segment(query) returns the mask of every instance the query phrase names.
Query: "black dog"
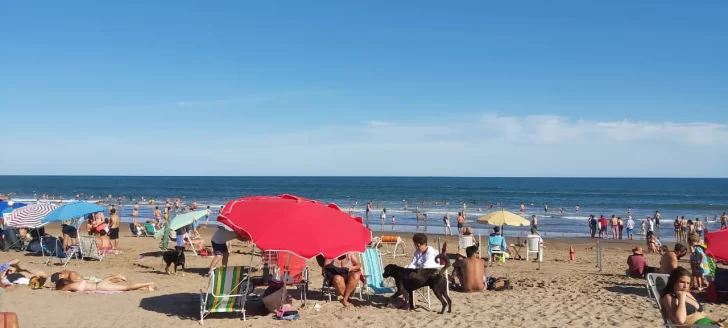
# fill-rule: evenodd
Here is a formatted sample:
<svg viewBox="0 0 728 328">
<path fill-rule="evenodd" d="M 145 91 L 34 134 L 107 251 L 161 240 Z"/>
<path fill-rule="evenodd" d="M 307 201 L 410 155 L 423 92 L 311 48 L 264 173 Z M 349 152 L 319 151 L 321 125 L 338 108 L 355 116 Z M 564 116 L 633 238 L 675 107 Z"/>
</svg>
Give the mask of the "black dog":
<svg viewBox="0 0 728 328">
<path fill-rule="evenodd" d="M 443 314 L 447 306 L 449 314 L 451 311 L 452 302 L 447 292 L 447 283 L 446 271 L 450 264 L 444 255 L 438 255 L 435 259 L 445 258 L 445 264 L 443 268 L 430 268 L 416 269 L 404 268 L 391 263 L 384 268 L 383 277 L 385 278 L 394 277 L 397 290 L 388 300 L 385 306 L 397 297 L 407 290 L 409 302 L 409 309 L 414 311 L 414 291 L 423 287 L 429 286 L 442 304 L 442 309 L 438 314 Z"/>
<path fill-rule="evenodd" d="M 166 265 L 165 270 L 167 274 L 171 274 L 169 270 L 170 265 L 174 264 L 175 276 L 177 273 L 177 267 L 180 266 L 182 267 L 182 274 L 184 277 L 185 263 L 185 256 L 183 247 L 175 247 L 175 250 L 167 250 L 163 255 L 163 260 Z"/>
</svg>

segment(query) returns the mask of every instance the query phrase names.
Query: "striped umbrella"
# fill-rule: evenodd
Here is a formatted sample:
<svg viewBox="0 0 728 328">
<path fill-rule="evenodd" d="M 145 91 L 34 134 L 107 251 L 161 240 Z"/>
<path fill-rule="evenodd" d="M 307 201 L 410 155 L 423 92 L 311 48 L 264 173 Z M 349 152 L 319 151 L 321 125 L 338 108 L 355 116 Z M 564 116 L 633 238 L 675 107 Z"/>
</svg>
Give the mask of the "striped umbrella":
<svg viewBox="0 0 728 328">
<path fill-rule="evenodd" d="M 10 213 L 9 217 L 6 220 L 6 224 L 11 227 L 20 228 L 20 227 L 31 228 L 36 228 L 42 226 L 41 220 L 60 206 L 55 204 L 45 203 L 41 204 L 36 204 L 30 205 L 17 209 Z"/>
</svg>

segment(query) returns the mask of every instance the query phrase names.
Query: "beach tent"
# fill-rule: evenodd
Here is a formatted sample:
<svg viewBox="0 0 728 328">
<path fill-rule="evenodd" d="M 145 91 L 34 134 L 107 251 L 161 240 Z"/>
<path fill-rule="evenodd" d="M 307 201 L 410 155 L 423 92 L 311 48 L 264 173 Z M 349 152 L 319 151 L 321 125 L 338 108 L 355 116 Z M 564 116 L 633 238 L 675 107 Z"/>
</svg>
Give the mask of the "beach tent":
<svg viewBox="0 0 728 328">
<path fill-rule="evenodd" d="M 707 246 L 706 254 L 711 257 L 717 262 L 728 263 L 728 229 L 717 230 L 719 231 L 710 232 L 706 232 L 705 237 L 705 241 L 708 247 Z"/>
</svg>

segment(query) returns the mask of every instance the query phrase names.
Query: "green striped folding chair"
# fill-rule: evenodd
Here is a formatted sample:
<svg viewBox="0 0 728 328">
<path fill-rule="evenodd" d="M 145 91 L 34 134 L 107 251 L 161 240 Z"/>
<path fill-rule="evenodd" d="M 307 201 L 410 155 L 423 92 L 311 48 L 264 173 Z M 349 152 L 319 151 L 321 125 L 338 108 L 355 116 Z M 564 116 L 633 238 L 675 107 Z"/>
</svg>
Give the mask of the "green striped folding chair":
<svg viewBox="0 0 728 328">
<path fill-rule="evenodd" d="M 245 311 L 243 307 L 244 301 L 247 294 L 247 289 L 246 272 L 242 266 L 231 266 L 227 267 L 219 267 L 214 269 L 209 278 L 207 292 L 200 291 L 201 309 L 201 315 L 200 324 L 202 324 L 205 316 L 211 313 L 217 313 L 222 312 L 226 313 L 239 312 L 243 313 L 243 319 L 245 319 Z"/>
</svg>

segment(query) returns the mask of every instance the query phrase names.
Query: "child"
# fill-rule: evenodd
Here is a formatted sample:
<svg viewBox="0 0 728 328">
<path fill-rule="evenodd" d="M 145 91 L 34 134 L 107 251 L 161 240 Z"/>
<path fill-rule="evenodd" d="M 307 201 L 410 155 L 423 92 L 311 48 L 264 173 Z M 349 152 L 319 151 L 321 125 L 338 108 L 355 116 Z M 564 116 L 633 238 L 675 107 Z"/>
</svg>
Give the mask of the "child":
<svg viewBox="0 0 728 328">
<path fill-rule="evenodd" d="M 688 242 L 692 252 L 690 259 L 694 281 L 699 292 L 701 292 L 705 289 L 704 276 L 710 274 L 710 268 L 704 246 L 700 244 L 700 237 L 695 233 L 691 233 L 688 238 Z"/>
</svg>

